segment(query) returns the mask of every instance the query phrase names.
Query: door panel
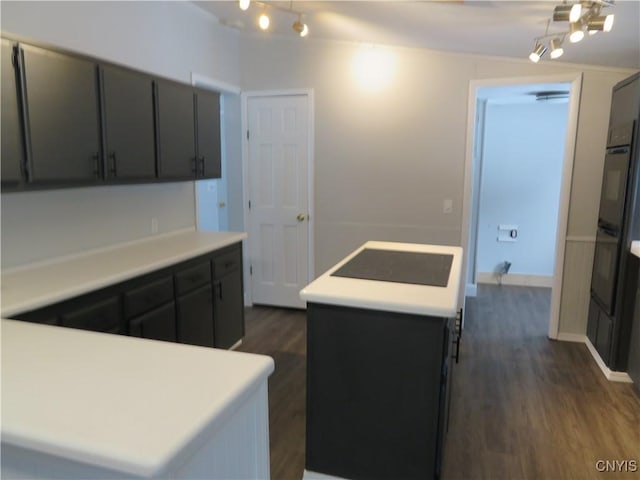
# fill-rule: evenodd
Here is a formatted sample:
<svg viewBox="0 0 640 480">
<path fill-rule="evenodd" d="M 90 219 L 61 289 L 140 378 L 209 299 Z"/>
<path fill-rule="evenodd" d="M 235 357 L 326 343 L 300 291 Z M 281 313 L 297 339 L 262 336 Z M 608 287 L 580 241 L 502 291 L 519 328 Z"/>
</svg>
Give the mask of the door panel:
<svg viewBox="0 0 640 480">
<path fill-rule="evenodd" d="M 23 82 L 26 88 L 26 99 L 29 121 L 31 155 L 30 162 L 30 181 L 86 182 L 99 178 L 100 148 L 98 114 L 97 65 L 91 61 L 76 57 L 55 53 L 35 47 L 21 45 Z"/>
<path fill-rule="evenodd" d="M 192 88 L 181 84 L 163 81 L 156 81 L 156 87 L 158 111 L 159 161 L 158 176 L 162 178 L 188 179 L 196 177 L 195 127 L 194 94 Z"/>
<path fill-rule="evenodd" d="M 13 44 L 6 39 L 2 39 L 0 60 L 1 64 L 1 124 L 1 179 L 3 183 L 18 183 L 21 179 L 21 167 L 24 157 L 21 133 L 18 94 L 15 71 L 13 63 Z"/>
<path fill-rule="evenodd" d="M 308 126 L 309 99 L 305 94 L 291 96 L 251 97 L 248 102 L 249 128 L 249 171 L 251 207 L 250 212 L 250 233 L 252 240 L 251 262 L 253 269 L 252 282 L 254 303 L 294 307 L 304 307 L 304 303 L 299 297 L 299 292 L 308 282 L 309 231 L 308 214 L 308 179 L 309 149 Z"/>
<path fill-rule="evenodd" d="M 196 95 L 197 101 L 197 121 L 198 155 L 198 176 L 209 178 L 221 178 L 221 142 L 220 119 L 220 97 L 218 93 L 202 91 L 197 91 Z"/>
<path fill-rule="evenodd" d="M 155 147 L 152 78 L 135 72 L 105 65 L 102 69 L 102 77 L 104 101 L 107 165 L 107 177 L 128 179 L 145 178 L 155 178 Z"/>
</svg>

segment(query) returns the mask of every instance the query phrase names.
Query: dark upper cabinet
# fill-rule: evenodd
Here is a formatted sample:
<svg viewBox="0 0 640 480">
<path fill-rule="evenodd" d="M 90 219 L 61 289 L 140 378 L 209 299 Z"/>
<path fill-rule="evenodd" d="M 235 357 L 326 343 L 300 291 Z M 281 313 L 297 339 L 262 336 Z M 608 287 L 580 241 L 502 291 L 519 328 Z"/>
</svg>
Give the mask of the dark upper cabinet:
<svg viewBox="0 0 640 480">
<path fill-rule="evenodd" d="M 158 177 L 165 179 L 192 179 L 196 177 L 195 124 L 195 109 L 193 88 L 173 82 L 159 80 L 154 83 L 157 103 L 157 126 L 159 151 L 158 152 Z"/>
<path fill-rule="evenodd" d="M 153 82 L 151 77 L 131 70 L 110 66 L 101 66 L 100 70 L 106 162 L 105 179 L 153 179 L 156 175 L 153 94 Z"/>
<path fill-rule="evenodd" d="M 198 167 L 197 171 L 198 177 L 209 178 L 221 178 L 221 143 L 220 120 L 220 95 L 215 92 L 200 90 L 196 90 L 195 94 L 196 100 L 197 126 L 197 147 Z"/>
<path fill-rule="evenodd" d="M 27 45 L 20 45 L 22 85 L 24 90 L 27 137 L 28 181 L 33 182 L 90 183 L 100 177 L 100 149 L 97 65 L 92 61 Z"/>
<path fill-rule="evenodd" d="M 24 155 L 20 121 L 19 98 L 16 79 L 16 70 L 14 66 L 14 44 L 2 38 L 0 59 L 1 63 L 1 157 L 1 179 L 3 185 L 19 183 L 22 179 L 22 173 L 21 166 L 24 161 Z"/>
</svg>

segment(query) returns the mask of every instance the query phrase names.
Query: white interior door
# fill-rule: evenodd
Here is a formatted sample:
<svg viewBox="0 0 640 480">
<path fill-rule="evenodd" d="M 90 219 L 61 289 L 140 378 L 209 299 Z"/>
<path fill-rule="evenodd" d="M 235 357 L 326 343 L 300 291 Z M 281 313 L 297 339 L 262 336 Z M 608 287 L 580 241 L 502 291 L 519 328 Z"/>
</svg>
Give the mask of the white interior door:
<svg viewBox="0 0 640 480">
<path fill-rule="evenodd" d="M 251 257 L 251 280 L 253 303 L 303 308 L 304 304 L 298 293 L 309 281 L 309 220 L 308 189 L 309 154 L 309 99 L 307 95 L 277 95 L 279 96 L 249 97 L 247 102 L 248 120 L 249 229 Z"/>
</svg>

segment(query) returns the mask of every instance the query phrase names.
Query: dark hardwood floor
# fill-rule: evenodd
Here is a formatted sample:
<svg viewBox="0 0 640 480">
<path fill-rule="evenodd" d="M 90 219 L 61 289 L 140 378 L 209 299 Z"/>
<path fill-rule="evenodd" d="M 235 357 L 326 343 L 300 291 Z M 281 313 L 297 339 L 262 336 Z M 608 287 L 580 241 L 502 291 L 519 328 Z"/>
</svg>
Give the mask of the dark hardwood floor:
<svg viewBox="0 0 640 480">
<path fill-rule="evenodd" d="M 466 322 L 460 353 L 460 362 L 454 370 L 450 424 L 447 436 L 442 479 L 541 479 L 640 478 L 640 398 L 629 385 L 606 381 L 584 344 L 551 341 L 546 337 L 550 298 L 549 289 L 502 286 L 479 286 L 479 297 L 467 299 Z M 269 381 L 271 472 L 273 480 L 300 479 L 304 468 L 305 418 L 305 312 L 264 307 L 247 308 L 247 335 L 240 350 L 270 355 L 275 359 L 276 369 Z M 599 472 L 595 464 L 600 460 L 636 461 L 636 472 Z M 626 463 L 632 470 L 634 463 Z"/>
</svg>

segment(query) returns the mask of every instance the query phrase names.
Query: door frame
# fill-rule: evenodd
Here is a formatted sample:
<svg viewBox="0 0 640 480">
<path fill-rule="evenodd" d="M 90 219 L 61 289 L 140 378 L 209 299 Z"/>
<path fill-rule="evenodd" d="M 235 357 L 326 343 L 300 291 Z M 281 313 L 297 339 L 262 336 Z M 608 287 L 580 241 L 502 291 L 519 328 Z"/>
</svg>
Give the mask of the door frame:
<svg viewBox="0 0 640 480">
<path fill-rule="evenodd" d="M 463 200 L 461 240 L 464 249 L 459 304 L 463 305 L 467 285 L 468 271 L 470 265 L 468 254 L 470 241 L 477 241 L 477 237 L 471 234 L 471 223 L 473 203 L 473 172 L 476 167 L 474 155 L 475 143 L 477 90 L 482 87 L 545 83 L 570 83 L 568 121 L 562 171 L 560 198 L 558 213 L 553 281 L 548 337 L 556 340 L 559 334 L 560 312 L 564 263 L 572 180 L 582 83 L 582 72 L 564 74 L 475 80 L 471 80 L 469 86 Z"/>
<path fill-rule="evenodd" d="M 315 130 L 314 123 L 314 88 L 304 88 L 302 89 L 285 89 L 245 91 L 241 92 L 241 115 L 242 157 L 243 207 L 243 218 L 245 230 L 249 231 L 249 210 L 248 206 L 250 186 L 249 177 L 249 142 L 247 135 L 249 122 L 248 113 L 249 98 L 266 97 L 303 96 L 307 97 L 308 115 L 307 123 L 308 133 L 308 149 L 307 153 L 308 165 L 307 174 L 308 234 L 308 277 L 305 282 L 310 283 L 315 276 L 314 261 L 315 256 L 314 239 L 315 224 L 314 197 L 314 134 Z M 253 302 L 253 289 L 250 270 L 251 262 L 250 254 L 253 240 L 250 235 L 245 241 L 246 247 L 243 252 L 244 277 L 249 280 L 245 282 L 245 306 L 251 306 Z"/>
</svg>

